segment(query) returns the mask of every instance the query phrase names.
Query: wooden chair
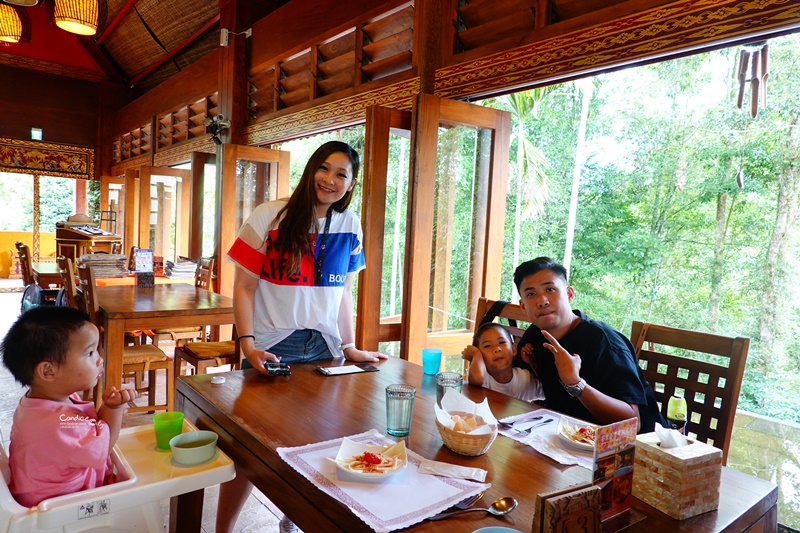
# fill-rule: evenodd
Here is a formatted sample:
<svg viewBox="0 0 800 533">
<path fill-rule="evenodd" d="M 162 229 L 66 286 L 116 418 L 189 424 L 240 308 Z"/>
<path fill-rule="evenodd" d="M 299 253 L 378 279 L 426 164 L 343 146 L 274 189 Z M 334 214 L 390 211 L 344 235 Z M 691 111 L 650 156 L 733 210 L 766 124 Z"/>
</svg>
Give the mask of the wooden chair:
<svg viewBox="0 0 800 533">
<path fill-rule="evenodd" d="M 63 287 L 64 287 L 66 296 L 67 304 L 71 307 L 78 309 L 82 309 L 81 304 L 78 300 L 77 289 L 75 281 L 75 272 L 72 260 L 63 256 L 57 256 L 57 263 L 61 274 Z"/>
<path fill-rule="evenodd" d="M 197 327 L 182 327 L 184 328 L 145 330 L 144 334 L 151 339 L 152 344 L 158 346 L 159 342 L 165 340 L 171 340 L 175 342 L 177 346 L 184 344 L 187 341 L 201 341 L 205 335 L 205 328 Z M 212 276 L 214 263 L 214 259 L 209 259 L 201 258 L 198 262 L 195 274 L 195 286 L 204 289 L 213 291 Z"/>
<path fill-rule="evenodd" d="M 510 323 L 507 325 L 503 324 L 510 333 L 517 346 L 525 331 L 528 324 L 528 319 L 524 311 L 518 304 L 506 303 L 498 313 L 496 318 L 504 318 Z M 481 296 L 478 301 L 474 326 L 473 333 L 480 327 L 481 322 L 488 312 L 497 302 L 496 300 L 491 300 Z M 467 375 L 469 365 L 468 361 L 463 361 L 462 374 Z"/>
<path fill-rule="evenodd" d="M 24 287 L 35 283 L 31 262 L 29 247 L 18 240 L 15 244 L 18 253 L 18 257 L 23 284 Z"/>
<path fill-rule="evenodd" d="M 182 361 L 186 362 L 194 367 L 197 374 L 207 373 L 208 367 L 217 367 L 230 364 L 233 371 L 240 367 L 240 349 L 236 327 L 233 327 L 233 340 L 213 342 L 188 342 L 175 348 L 174 357 L 176 379 L 181 373 Z M 213 273 L 214 259 L 199 259 L 195 277 L 195 286 L 209 290 L 213 290 Z"/>
<path fill-rule="evenodd" d="M 160 410 L 172 411 L 174 407 L 175 387 L 175 380 L 173 374 L 173 362 L 162 350 L 151 344 L 141 344 L 130 346 L 125 346 L 123 350 L 123 374 L 141 375 L 147 372 L 148 378 L 148 406 L 131 406 L 127 412 L 138 412 Z M 99 305 L 96 295 L 96 285 L 93 270 L 88 266 L 78 266 L 78 274 L 83 294 L 82 295 L 85 310 L 89 315 L 91 319 L 101 330 L 101 339 L 103 332 L 98 319 Z M 157 370 L 166 370 L 166 402 L 162 404 L 156 404 L 156 374 Z"/>
<path fill-rule="evenodd" d="M 523 309 L 517 304 L 507 303 L 498 314 L 497 317 L 515 321 L 518 326 L 509 325 L 507 328 L 517 344 L 527 328 L 525 327 L 520 327 L 518 322 L 524 322 L 526 327 L 528 324 L 528 318 Z M 475 325 L 472 331 L 477 331 L 481 321 L 486 314 L 497 301 L 491 300 L 484 297 L 480 297 L 477 305 Z"/>
<path fill-rule="evenodd" d="M 712 444 L 723 451 L 722 462 L 726 464 L 737 404 L 749 346 L 749 339 L 744 337 L 735 338 L 634 321 L 632 326 L 631 337 L 646 378 L 653 388 L 662 413 L 666 417 L 668 399 L 677 392 L 682 393 L 687 403 L 689 413 L 685 431 L 687 435 L 694 435 L 698 440 Z M 687 351 L 697 352 L 689 357 Z"/>
</svg>

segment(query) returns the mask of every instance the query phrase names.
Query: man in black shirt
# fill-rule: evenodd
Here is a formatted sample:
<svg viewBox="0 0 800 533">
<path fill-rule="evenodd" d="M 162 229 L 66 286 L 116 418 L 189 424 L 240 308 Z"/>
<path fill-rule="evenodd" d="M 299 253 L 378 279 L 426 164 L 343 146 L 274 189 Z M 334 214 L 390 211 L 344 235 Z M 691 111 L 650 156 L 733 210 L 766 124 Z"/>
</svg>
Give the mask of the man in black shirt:
<svg viewBox="0 0 800 533">
<path fill-rule="evenodd" d="M 633 346 L 625 336 L 604 323 L 593 320 L 578 310 L 573 311 L 570 305 L 576 292 L 567 283 L 567 273 L 564 267 L 546 256 L 522 263 L 515 271 L 514 280 L 520 295 L 520 304 L 532 324 L 520 341 L 517 364 L 528 367 L 542 383 L 546 399 L 544 403 L 547 407 L 567 415 L 595 423 L 606 424 L 635 417 L 639 419 L 639 432 L 653 432 L 655 423 L 666 425 L 660 413 L 653 393 L 635 359 Z"/>
</svg>

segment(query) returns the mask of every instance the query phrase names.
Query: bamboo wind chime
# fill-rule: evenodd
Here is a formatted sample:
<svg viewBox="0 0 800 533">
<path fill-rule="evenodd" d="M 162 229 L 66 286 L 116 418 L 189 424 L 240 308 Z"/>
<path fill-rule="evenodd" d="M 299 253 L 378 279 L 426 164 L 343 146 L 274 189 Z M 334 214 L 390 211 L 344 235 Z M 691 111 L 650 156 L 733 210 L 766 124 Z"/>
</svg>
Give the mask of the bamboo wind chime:
<svg viewBox="0 0 800 533">
<path fill-rule="evenodd" d="M 741 109 L 744 102 L 745 87 L 749 81 L 750 89 L 750 115 L 753 119 L 757 116 L 759 108 L 763 109 L 766 108 L 766 92 L 767 80 L 769 76 L 769 62 L 768 55 L 769 49 L 768 44 L 764 44 L 760 50 L 756 50 L 752 53 L 743 49 L 740 53 L 739 67 L 737 76 L 739 81 L 739 87 L 737 101 L 737 108 Z M 750 78 L 747 77 L 748 71 L 750 72 Z"/>
</svg>

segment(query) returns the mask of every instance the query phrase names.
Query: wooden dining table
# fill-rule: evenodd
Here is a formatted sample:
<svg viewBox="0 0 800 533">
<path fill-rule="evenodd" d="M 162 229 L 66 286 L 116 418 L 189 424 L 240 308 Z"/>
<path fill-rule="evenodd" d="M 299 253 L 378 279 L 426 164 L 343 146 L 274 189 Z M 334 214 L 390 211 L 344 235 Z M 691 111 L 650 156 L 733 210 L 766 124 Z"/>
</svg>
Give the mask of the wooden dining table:
<svg viewBox="0 0 800 533">
<path fill-rule="evenodd" d="M 56 262 L 37 262 L 31 264 L 31 266 L 35 282 L 41 287 L 46 289 L 51 285 L 62 286 L 63 282 L 60 270 Z"/>
<path fill-rule="evenodd" d="M 251 370 L 223 373 L 225 384 L 212 384 L 208 375 L 188 376 L 178 379 L 176 406 L 194 425 L 219 433 L 219 447 L 232 458 L 241 472 L 304 531 L 357 532 L 372 530 L 346 506 L 323 492 L 282 459 L 276 449 L 310 444 L 362 433 L 373 428 L 386 433 L 385 386 L 395 383 L 411 384 L 417 389 L 410 434 L 405 439 L 406 447 L 428 459 L 486 469 L 491 487 L 482 498 L 485 505 L 506 495 L 518 499 L 519 507 L 501 519 L 484 513 L 471 513 L 439 522 L 423 521 L 407 530 L 424 532 L 429 531 L 470 532 L 486 526 L 504 526 L 526 532 L 532 531 L 534 504 L 538 494 L 590 483 L 591 471 L 581 467 L 560 465 L 526 445 L 499 435 L 486 454 L 476 457 L 464 457 L 445 448 L 435 425 L 434 408 L 436 389 L 434 376 L 424 375 L 420 366 L 395 357 L 377 364 L 379 371 L 326 377 L 311 363 L 292 365 L 291 377 L 268 377 Z M 719 509 L 679 522 L 633 497 L 632 512 L 640 521 L 625 530 L 637 533 L 750 531 L 773 532 L 777 530 L 777 485 L 723 466 Z M 530 411 L 536 407 L 503 394 L 464 384 L 463 394 L 478 403 L 486 398 L 497 419 Z M 186 519 L 202 511 L 202 498 L 196 497 L 174 502 Z"/>
<path fill-rule="evenodd" d="M 105 368 L 105 387 L 115 386 L 119 389 L 122 379 L 122 360 L 125 332 L 134 330 L 223 325 L 234 323 L 233 299 L 207 290 L 183 283 L 156 285 L 152 288 L 139 288 L 133 285 L 96 287 L 99 306 L 99 320 L 104 328 Z"/>
</svg>

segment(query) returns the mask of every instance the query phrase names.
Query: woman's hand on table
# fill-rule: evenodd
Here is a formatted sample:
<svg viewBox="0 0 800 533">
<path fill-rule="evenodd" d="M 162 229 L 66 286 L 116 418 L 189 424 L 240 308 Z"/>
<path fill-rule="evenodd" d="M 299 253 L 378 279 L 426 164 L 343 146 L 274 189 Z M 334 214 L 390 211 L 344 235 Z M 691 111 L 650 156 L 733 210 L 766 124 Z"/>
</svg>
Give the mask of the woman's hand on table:
<svg viewBox="0 0 800 533">
<path fill-rule="evenodd" d="M 272 353 L 252 347 L 248 348 L 243 347 L 242 350 L 245 356 L 254 369 L 263 374 L 268 374 L 265 365 L 268 362 L 273 362 L 278 363 L 281 359 Z"/>
<path fill-rule="evenodd" d="M 354 347 L 350 347 L 344 350 L 344 355 L 346 360 L 356 362 L 376 362 L 383 359 L 387 359 L 389 356 L 380 352 L 375 352 L 360 350 Z"/>
</svg>

